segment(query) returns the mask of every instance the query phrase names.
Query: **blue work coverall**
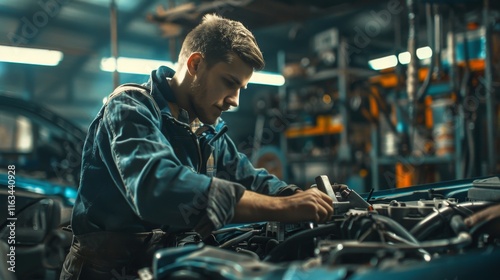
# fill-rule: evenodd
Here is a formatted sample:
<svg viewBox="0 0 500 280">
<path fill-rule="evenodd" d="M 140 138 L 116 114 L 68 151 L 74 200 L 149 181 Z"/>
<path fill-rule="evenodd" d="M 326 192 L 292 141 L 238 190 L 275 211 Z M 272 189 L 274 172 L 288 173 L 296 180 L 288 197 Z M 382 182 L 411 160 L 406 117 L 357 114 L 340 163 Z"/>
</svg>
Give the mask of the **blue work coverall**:
<svg viewBox="0 0 500 280">
<path fill-rule="evenodd" d="M 226 133 L 227 127 L 221 118 L 215 125 L 203 125 L 194 133 L 188 123 L 189 118 L 186 111 L 177 107 L 175 97 L 166 80 L 174 75 L 173 70 L 163 66 L 153 71 L 148 82 L 143 85 L 126 84 L 114 91 L 89 127 L 87 139 L 83 147 L 81 180 L 78 195 L 73 209 L 71 226 L 74 236 L 73 244 L 64 264 L 60 279 L 108 278 L 125 273 L 133 273 L 136 269 L 149 264 L 152 251 L 164 242 L 164 236 L 194 229 L 204 236 L 230 222 L 236 205 L 246 189 L 268 195 L 289 195 L 299 187 L 287 184 L 263 169 L 256 169 L 245 155 L 239 152 L 236 145 Z"/>
</svg>

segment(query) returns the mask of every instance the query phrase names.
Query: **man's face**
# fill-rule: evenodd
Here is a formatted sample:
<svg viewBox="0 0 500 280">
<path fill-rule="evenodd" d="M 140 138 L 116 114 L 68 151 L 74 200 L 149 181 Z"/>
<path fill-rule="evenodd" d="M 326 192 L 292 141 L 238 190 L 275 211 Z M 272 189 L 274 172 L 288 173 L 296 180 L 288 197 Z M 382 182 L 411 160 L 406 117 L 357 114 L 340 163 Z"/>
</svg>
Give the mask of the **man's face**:
<svg viewBox="0 0 500 280">
<path fill-rule="evenodd" d="M 202 123 L 209 124 L 214 124 L 221 114 L 232 106 L 237 107 L 239 103 L 240 90 L 246 86 L 253 73 L 253 68 L 244 63 L 240 58 L 235 55 L 230 63 L 220 62 L 208 69 L 205 60 L 201 63 L 193 81 L 191 85 L 190 98 L 191 107 L 194 113 Z"/>
</svg>

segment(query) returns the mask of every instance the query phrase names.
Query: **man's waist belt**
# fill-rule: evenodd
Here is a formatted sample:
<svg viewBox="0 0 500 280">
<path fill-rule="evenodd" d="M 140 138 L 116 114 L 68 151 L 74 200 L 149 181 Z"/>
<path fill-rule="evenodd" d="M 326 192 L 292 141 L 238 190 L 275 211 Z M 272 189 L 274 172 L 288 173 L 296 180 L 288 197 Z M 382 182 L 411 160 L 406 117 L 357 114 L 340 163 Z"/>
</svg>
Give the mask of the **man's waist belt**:
<svg viewBox="0 0 500 280">
<path fill-rule="evenodd" d="M 94 258 L 101 259 L 109 258 L 116 260 L 120 259 L 124 260 L 140 256 L 151 257 L 155 251 L 161 248 L 169 246 L 168 238 L 168 234 L 160 230 L 155 230 L 151 232 L 137 233 L 103 232 L 97 232 L 74 236 L 72 249 L 78 254 L 88 259 Z"/>
</svg>

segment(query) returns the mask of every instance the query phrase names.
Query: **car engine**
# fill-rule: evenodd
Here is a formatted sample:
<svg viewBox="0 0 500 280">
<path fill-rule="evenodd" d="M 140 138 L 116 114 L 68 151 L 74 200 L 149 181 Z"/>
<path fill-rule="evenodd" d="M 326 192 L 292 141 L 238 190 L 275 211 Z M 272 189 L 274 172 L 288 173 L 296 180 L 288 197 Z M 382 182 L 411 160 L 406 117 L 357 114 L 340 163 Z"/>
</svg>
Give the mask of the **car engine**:
<svg viewBox="0 0 500 280">
<path fill-rule="evenodd" d="M 333 198 L 334 216 L 325 224 L 305 223 L 289 224 L 269 221 L 260 223 L 228 226 L 214 232 L 210 239 L 201 241 L 195 234 L 187 234 L 179 240 L 178 247 L 160 250 L 156 255 L 151 268 L 140 271 L 140 279 L 374 279 L 390 277 L 400 279 L 463 279 L 476 278 L 480 274 L 484 278 L 495 278 L 495 268 L 500 259 L 499 239 L 500 229 L 500 218 L 492 218 L 471 227 L 465 226 L 464 219 L 474 213 L 496 204 L 500 201 L 500 179 L 495 177 L 453 181 L 400 189 L 383 190 L 360 195 L 344 184 L 331 183 L 327 176 L 317 176 L 314 186 Z"/>
</svg>

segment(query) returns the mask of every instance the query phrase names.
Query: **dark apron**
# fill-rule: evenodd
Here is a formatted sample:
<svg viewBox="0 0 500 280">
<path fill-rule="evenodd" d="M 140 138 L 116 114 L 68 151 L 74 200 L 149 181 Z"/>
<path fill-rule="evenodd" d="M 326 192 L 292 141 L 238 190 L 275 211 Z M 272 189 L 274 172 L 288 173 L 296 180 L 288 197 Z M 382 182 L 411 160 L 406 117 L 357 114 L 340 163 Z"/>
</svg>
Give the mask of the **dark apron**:
<svg viewBox="0 0 500 280">
<path fill-rule="evenodd" d="M 118 279 L 136 279 L 138 270 L 145 267 L 150 267 L 152 263 L 154 252 L 162 248 L 175 246 L 175 240 L 170 240 L 169 235 L 161 230 L 154 230 L 153 232 L 137 233 L 99 232 L 74 236 L 70 250 L 64 262 L 60 276 L 60 280 L 77 279 L 105 280 Z"/>
</svg>

